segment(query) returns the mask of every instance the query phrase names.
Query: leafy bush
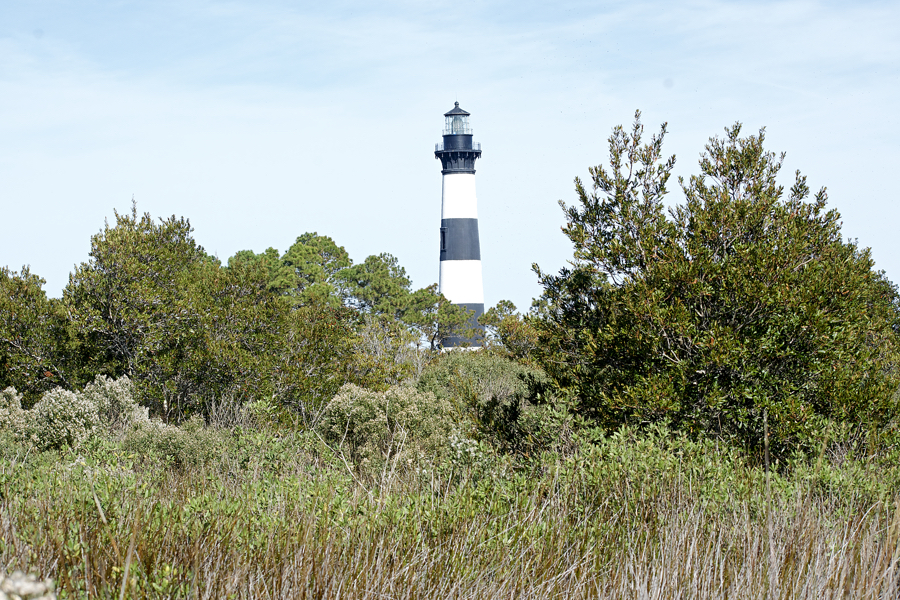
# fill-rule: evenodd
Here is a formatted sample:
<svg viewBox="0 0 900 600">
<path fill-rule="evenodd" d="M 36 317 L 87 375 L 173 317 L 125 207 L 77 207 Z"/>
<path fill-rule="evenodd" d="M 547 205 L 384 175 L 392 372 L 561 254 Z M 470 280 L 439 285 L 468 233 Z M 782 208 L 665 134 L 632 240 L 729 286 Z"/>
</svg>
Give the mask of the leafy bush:
<svg viewBox="0 0 900 600">
<path fill-rule="evenodd" d="M 16 388 L 8 387 L 0 392 L 0 430 L 4 430 L 10 432 L 15 439 L 22 439 L 25 435 L 26 425 L 27 421 L 25 412 L 21 407 L 21 400 L 23 396 L 17 393 Z"/>
<path fill-rule="evenodd" d="M 372 389 L 385 389 L 390 386 L 415 381 L 421 373 L 428 353 L 417 346 L 419 336 L 406 324 L 392 316 L 373 314 L 366 314 L 361 317 L 354 341 L 354 368 L 359 382 Z"/>
<path fill-rule="evenodd" d="M 544 287 L 545 314 L 534 322 L 540 333 L 534 353 L 557 387 L 577 398 L 577 411 L 611 431 L 625 424 L 669 423 L 682 430 L 761 450 L 768 427 L 773 453 L 786 457 L 798 450 L 811 451 L 831 421 L 879 428 L 899 415 L 894 393 L 900 383 L 900 304 L 895 286 L 873 267 L 870 251 L 842 238 L 840 214 L 827 208 L 824 188 L 809 201 L 810 190 L 799 171 L 788 195 L 776 181 L 784 159 L 764 149 L 764 133 L 741 138 L 739 124 L 728 129 L 725 139 L 711 138 L 700 161 L 700 174 L 680 183 L 687 200 L 667 213 L 663 201 L 675 157 L 663 160 L 661 147 L 666 128 L 644 145 L 639 115 L 630 134 L 618 126 L 610 138 L 610 169 L 591 167 L 592 192 L 576 179 L 577 205 L 563 207 L 568 221 L 564 231 L 575 247 L 573 264 L 556 275 L 539 273 Z"/>
<path fill-rule="evenodd" d="M 460 416 L 468 425 L 467 434 L 483 440 L 501 450 L 531 453 L 547 448 L 560 438 L 567 417 L 555 410 L 553 402 L 538 405 L 545 399 L 532 397 L 532 390 L 547 379 L 541 370 L 524 365 L 498 353 L 483 350 L 448 352 L 429 364 L 419 381 L 418 388 L 422 391 L 434 393 L 436 397 L 450 401 Z"/>
<path fill-rule="evenodd" d="M 196 415 L 179 426 L 167 425 L 155 419 L 136 424 L 126 435 L 123 444 L 125 451 L 144 458 L 157 458 L 178 468 L 184 468 L 209 464 L 222 455 L 226 447 L 226 433 L 206 427 L 202 418 Z"/>
<path fill-rule="evenodd" d="M 529 363 L 537 340 L 537 333 L 530 320 L 518 313 L 515 304 L 508 300 L 502 300 L 486 311 L 478 320 L 480 324 L 484 326 L 486 335 L 486 345 L 495 351 L 504 352 L 520 361 Z M 539 302 L 532 309 L 532 313 L 540 307 Z"/>
<path fill-rule="evenodd" d="M 109 431 L 121 431 L 135 423 L 143 423 L 149 420 L 148 409 L 139 405 L 134 396 L 134 387 L 132 381 L 126 376 L 116 379 L 110 379 L 103 375 L 98 375 L 93 382 L 87 385 L 81 395 L 83 399 L 97 406 L 99 420 Z"/>
<path fill-rule="evenodd" d="M 66 447 L 76 447 L 95 432 L 100 423 L 97 405 L 88 398 L 60 388 L 56 388 L 44 394 L 31 410 L 27 414 L 28 420 L 26 433 L 29 439 L 40 449 L 60 449 Z"/>
<path fill-rule="evenodd" d="M 451 406 L 448 400 L 436 397 L 433 393 L 420 391 L 408 386 L 393 386 L 382 392 L 370 390 L 351 384 L 346 384 L 326 407 L 318 429 L 328 442 L 348 449 L 352 458 L 363 470 L 380 467 L 388 460 L 392 459 L 401 463 L 417 462 L 427 457 L 435 458 L 445 450 L 453 427 Z"/>
<path fill-rule="evenodd" d="M 529 377 L 541 377 L 540 371 L 523 365 L 499 354 L 483 350 L 481 351 L 451 351 L 443 354 L 427 366 L 418 384 L 420 390 L 433 392 L 437 397 L 456 398 L 460 396 L 463 384 L 472 386 L 471 390 L 482 402 L 495 398 L 507 402 L 516 397 L 521 398 L 528 394 L 529 389 L 525 380 Z"/>
<path fill-rule="evenodd" d="M 0 430 L 10 431 L 15 439 L 28 439 L 41 449 L 59 449 L 69 446 L 77 446 L 101 428 L 109 432 L 120 432 L 133 425 L 148 423 L 148 410 L 138 405 L 134 399 L 132 382 L 125 376 L 115 381 L 99 374 L 80 394 L 57 388 L 44 394 L 31 410 L 22 410 L 21 405 L 22 396 L 13 388 L 8 388 L 0 392 Z"/>
</svg>

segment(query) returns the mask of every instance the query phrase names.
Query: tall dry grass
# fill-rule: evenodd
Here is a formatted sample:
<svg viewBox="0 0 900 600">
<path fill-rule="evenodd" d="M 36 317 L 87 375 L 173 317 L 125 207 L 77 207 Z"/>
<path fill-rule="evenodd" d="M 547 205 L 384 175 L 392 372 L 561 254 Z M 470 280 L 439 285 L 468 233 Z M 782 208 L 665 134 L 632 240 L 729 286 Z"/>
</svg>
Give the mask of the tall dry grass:
<svg viewBox="0 0 900 600">
<path fill-rule="evenodd" d="M 22 567 L 56 579 L 61 598 L 460 598 L 759 598 L 898 598 L 900 577 L 897 572 L 900 508 L 894 503 L 857 501 L 814 491 L 768 495 L 758 482 L 716 498 L 704 492 L 703 476 L 675 470 L 663 475 L 598 470 L 598 455 L 551 456 L 524 473 L 451 464 L 445 469 L 392 468 L 364 477 L 314 442 L 259 435 L 240 440 L 214 464 L 175 467 L 156 461 L 138 463 L 113 443 L 65 456 L 9 454 L 0 463 L 0 566 L 8 572 Z"/>
</svg>

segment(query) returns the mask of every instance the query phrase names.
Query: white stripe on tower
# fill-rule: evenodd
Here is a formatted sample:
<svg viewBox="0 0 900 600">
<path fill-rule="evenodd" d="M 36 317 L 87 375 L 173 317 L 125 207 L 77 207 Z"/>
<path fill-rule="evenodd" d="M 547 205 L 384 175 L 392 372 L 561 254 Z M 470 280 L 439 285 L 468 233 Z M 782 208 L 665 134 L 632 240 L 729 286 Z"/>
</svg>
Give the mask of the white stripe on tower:
<svg viewBox="0 0 900 600">
<path fill-rule="evenodd" d="M 442 219 L 459 218 L 477 218 L 477 203 L 475 177 L 474 173 L 445 173 L 442 179 Z"/>
<path fill-rule="evenodd" d="M 454 304 L 484 304 L 481 260 L 445 260 L 440 262 L 440 270 L 439 291 Z"/>
</svg>

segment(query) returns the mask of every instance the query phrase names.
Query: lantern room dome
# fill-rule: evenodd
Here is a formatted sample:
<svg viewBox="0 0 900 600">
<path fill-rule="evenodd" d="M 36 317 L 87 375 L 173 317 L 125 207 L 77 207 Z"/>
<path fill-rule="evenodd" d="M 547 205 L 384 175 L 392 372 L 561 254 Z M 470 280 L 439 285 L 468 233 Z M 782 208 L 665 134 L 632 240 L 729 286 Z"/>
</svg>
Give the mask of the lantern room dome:
<svg viewBox="0 0 900 600">
<path fill-rule="evenodd" d="M 458 101 L 454 103 L 454 108 L 443 115 L 446 117 L 451 117 L 455 115 L 459 115 L 470 116 L 470 113 L 460 108 Z"/>
</svg>

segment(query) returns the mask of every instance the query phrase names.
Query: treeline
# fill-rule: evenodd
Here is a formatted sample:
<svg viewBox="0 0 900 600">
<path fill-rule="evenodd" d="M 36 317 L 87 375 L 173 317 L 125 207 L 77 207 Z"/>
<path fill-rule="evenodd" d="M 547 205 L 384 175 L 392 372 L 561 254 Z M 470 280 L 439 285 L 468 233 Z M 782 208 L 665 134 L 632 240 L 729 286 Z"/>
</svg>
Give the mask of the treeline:
<svg viewBox="0 0 900 600">
<path fill-rule="evenodd" d="M 115 223 L 92 237 L 90 258 L 72 273 L 60 299 L 49 299 L 42 288 L 44 281 L 25 266 L 20 272 L 0 268 L 0 388 L 13 387 L 23 394 L 26 407 L 55 387 L 78 391 L 99 375 L 130 378 L 136 384 L 141 400 L 156 415 L 177 422 L 195 414 L 204 414 L 209 404 L 227 397 L 239 402 L 270 397 L 303 414 L 316 409 L 346 382 L 379 389 L 414 377 L 421 349 L 434 350 L 447 335 L 466 328 L 469 316 L 465 309 L 449 304 L 433 285 L 416 291 L 395 257 L 384 253 L 353 264 L 345 249 L 326 236 L 306 232 L 281 256 L 273 247 L 260 254 L 242 250 L 223 264 L 195 242 L 189 221 L 183 218 L 154 219 L 133 207 L 129 214 L 115 214 Z"/>
<path fill-rule="evenodd" d="M 504 300 L 482 318 L 492 350 L 529 368 L 522 374 L 527 391 L 482 418 L 514 449 L 518 421 L 529 406 L 552 406 L 584 425 L 610 432 L 625 426 L 665 426 L 694 437 L 708 437 L 760 454 L 765 448 L 776 456 L 815 454 L 823 440 L 892 441 L 897 429 L 900 343 L 900 303 L 896 287 L 875 267 L 869 251 L 842 237 L 839 213 L 826 207 L 825 189 L 813 194 L 799 171 L 788 191 L 777 181 L 784 158 L 764 149 L 764 131 L 743 138 L 738 124 L 707 144 L 696 175 L 678 181 L 686 201 L 667 210 L 664 204 L 675 159 L 662 153 L 666 126 L 646 141 L 638 113 L 630 131 L 617 126 L 609 140 L 610 165 L 590 168 L 590 182 L 575 181 L 576 203 L 562 206 L 573 251 L 571 264 L 554 275 L 534 266 L 544 290 L 525 316 Z M 433 285 L 416 291 L 394 256 L 380 253 L 357 264 L 329 237 L 305 233 L 287 251 L 239 252 L 223 265 L 194 242 L 189 221 L 173 218 L 156 221 L 133 208 L 92 238 L 90 259 L 75 270 L 60 300 L 46 298 L 41 279 L 27 270 L 0 269 L 0 389 L 15 386 L 29 406 L 54 387 L 79 390 L 99 375 L 131 378 L 142 404 L 154 414 L 178 423 L 226 397 L 237 403 L 268 398 L 312 424 L 345 383 L 381 392 L 396 384 L 416 382 L 445 337 L 466 327 L 470 315 L 444 300 Z"/>
</svg>

